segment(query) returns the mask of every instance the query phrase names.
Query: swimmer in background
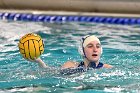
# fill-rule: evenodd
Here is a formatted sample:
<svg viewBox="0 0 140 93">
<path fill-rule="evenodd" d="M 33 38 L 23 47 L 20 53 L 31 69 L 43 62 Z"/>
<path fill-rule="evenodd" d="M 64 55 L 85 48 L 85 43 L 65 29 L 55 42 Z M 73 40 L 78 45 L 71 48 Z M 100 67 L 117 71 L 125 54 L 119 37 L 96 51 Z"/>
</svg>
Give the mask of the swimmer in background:
<svg viewBox="0 0 140 93">
<path fill-rule="evenodd" d="M 90 36 L 86 36 L 81 39 L 81 44 L 79 48 L 79 51 L 80 53 L 83 57 L 83 62 L 82 60 L 79 64 L 79 62 L 75 62 L 69 61 L 63 64 L 61 68 L 63 69 L 76 68 L 80 67 L 81 69 L 81 67 L 85 69 L 91 68 L 95 69 L 104 68 L 110 68 L 114 67 L 108 64 L 105 64 L 100 62 L 100 58 L 102 54 L 102 50 L 103 52 L 102 47 L 100 41 L 96 36 L 92 35 Z M 46 62 L 44 62 L 39 58 L 38 58 L 34 60 L 31 60 L 39 64 L 39 66 L 45 68 L 50 67 L 44 63 Z"/>
</svg>

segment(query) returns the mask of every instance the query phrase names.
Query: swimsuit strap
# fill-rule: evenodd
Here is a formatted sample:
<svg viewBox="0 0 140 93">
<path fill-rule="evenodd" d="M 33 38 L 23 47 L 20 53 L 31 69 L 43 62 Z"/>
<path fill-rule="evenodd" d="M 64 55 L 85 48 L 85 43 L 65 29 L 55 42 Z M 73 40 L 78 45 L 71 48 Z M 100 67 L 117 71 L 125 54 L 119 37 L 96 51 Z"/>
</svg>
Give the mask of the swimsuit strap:
<svg viewBox="0 0 140 93">
<path fill-rule="evenodd" d="M 91 63 L 87 66 L 89 67 L 97 69 L 103 67 L 104 64 L 100 62 L 99 63 L 96 67 L 96 64 L 93 62 L 89 62 Z M 79 63 L 81 64 L 78 65 L 78 67 L 84 67 L 84 62 L 83 61 Z"/>
<path fill-rule="evenodd" d="M 99 62 L 98 66 L 95 68 L 102 68 L 104 64 L 100 62 Z"/>
<path fill-rule="evenodd" d="M 103 67 L 104 64 L 100 62 L 99 63 L 96 67 L 96 64 L 94 62 L 90 62 L 89 66 L 87 66 L 93 68 L 97 69 Z"/>
<path fill-rule="evenodd" d="M 79 67 L 84 67 L 84 62 L 82 60 L 78 66 Z"/>
</svg>

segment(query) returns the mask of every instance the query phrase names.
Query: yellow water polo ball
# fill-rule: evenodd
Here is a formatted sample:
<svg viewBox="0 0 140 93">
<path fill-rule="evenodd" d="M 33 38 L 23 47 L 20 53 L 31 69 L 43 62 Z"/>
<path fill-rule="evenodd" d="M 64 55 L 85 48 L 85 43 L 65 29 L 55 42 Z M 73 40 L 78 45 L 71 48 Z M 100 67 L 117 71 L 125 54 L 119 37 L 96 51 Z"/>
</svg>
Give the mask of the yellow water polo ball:
<svg viewBox="0 0 140 93">
<path fill-rule="evenodd" d="M 33 61 L 34 58 L 38 58 L 44 51 L 44 44 L 42 39 L 39 35 L 32 33 L 28 33 L 30 34 L 27 34 L 20 39 L 18 44 L 19 50 L 22 56 L 26 59 L 32 59 Z"/>
</svg>

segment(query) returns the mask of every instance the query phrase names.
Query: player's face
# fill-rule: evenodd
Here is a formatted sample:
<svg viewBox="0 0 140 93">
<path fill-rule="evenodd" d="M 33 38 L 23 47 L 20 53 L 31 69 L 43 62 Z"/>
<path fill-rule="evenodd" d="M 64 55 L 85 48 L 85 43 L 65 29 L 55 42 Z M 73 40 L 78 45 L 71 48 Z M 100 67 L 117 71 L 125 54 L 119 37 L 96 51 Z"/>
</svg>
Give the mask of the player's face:
<svg viewBox="0 0 140 93">
<path fill-rule="evenodd" d="M 101 54 L 101 47 L 100 43 L 96 41 L 93 41 L 89 43 L 84 49 L 85 54 L 87 58 L 90 62 L 98 62 L 100 58 Z"/>
</svg>

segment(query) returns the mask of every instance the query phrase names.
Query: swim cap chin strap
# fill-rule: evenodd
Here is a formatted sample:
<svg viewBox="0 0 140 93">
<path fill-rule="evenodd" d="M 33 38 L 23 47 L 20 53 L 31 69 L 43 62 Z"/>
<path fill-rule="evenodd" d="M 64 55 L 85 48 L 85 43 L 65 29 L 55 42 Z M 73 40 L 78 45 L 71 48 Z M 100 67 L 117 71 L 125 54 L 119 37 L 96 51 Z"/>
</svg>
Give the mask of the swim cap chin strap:
<svg viewBox="0 0 140 93">
<path fill-rule="evenodd" d="M 78 49 L 79 53 L 84 57 L 86 58 L 86 56 L 84 50 L 84 49 L 90 42 L 95 41 L 96 41 L 100 44 L 101 44 L 100 41 L 96 36 L 92 35 L 90 36 L 88 35 L 84 37 L 80 40 L 81 43 Z M 101 55 L 103 50 L 101 46 Z"/>
</svg>

